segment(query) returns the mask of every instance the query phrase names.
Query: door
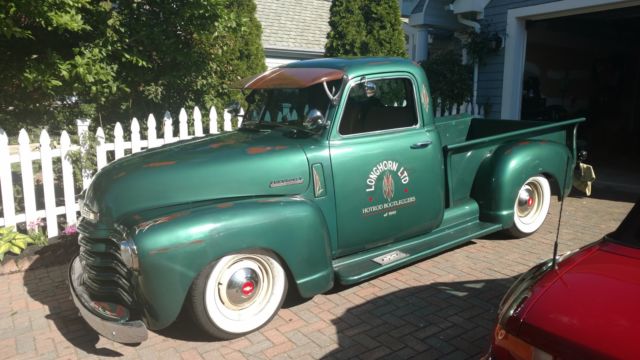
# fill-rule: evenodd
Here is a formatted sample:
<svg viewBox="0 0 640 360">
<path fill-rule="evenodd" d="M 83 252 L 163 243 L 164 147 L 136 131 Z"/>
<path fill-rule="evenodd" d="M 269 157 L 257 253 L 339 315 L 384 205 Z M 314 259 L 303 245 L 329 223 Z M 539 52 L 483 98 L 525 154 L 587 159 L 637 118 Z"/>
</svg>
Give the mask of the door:
<svg viewBox="0 0 640 360">
<path fill-rule="evenodd" d="M 442 219 L 444 203 L 444 173 L 441 150 L 434 139 L 437 134 L 433 126 L 423 127 L 416 106 L 417 89 L 414 79 L 408 76 L 388 76 L 356 80 L 348 86 L 348 96 L 343 102 L 339 124 L 332 135 L 330 150 L 335 192 L 338 233 L 337 257 L 428 232 L 438 226 Z"/>
</svg>

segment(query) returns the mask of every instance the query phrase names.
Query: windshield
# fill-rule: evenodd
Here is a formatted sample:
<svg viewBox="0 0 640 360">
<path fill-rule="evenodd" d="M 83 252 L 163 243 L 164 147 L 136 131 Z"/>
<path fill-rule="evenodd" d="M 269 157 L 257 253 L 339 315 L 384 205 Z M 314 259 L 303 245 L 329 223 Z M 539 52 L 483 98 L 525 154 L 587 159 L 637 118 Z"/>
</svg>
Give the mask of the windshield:
<svg viewBox="0 0 640 360">
<path fill-rule="evenodd" d="M 304 120 L 311 110 L 319 110 L 325 118 L 331 103 L 322 83 L 304 88 L 266 89 L 257 89 L 251 92 L 246 98 L 248 106 L 243 123 L 247 125 L 256 124 L 267 124 L 298 127 L 302 128 Z M 339 91 L 340 85 L 340 81 L 332 81 L 327 84 L 329 91 L 335 94 Z"/>
</svg>

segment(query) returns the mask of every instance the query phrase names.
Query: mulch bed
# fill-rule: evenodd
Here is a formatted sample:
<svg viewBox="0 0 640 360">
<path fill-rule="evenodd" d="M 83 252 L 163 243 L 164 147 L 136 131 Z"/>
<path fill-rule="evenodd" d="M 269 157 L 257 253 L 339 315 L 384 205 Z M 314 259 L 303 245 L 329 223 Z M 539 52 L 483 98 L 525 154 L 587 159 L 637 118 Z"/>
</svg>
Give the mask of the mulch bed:
<svg viewBox="0 0 640 360">
<path fill-rule="evenodd" d="M 79 248 L 77 236 L 60 236 L 60 237 L 49 239 L 49 244 L 45 246 L 29 246 L 19 255 L 15 255 L 11 253 L 6 254 L 3 260 L 0 264 L 0 275 L 8 274 L 23 271 L 68 264 L 79 252 Z"/>
</svg>

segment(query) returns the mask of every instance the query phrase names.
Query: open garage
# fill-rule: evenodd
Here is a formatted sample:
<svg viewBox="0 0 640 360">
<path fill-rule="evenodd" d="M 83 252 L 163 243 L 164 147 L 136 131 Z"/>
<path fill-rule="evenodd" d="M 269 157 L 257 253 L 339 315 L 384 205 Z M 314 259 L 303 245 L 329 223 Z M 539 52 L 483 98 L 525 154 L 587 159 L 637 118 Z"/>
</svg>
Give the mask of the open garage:
<svg viewBox="0 0 640 360">
<path fill-rule="evenodd" d="M 581 146 L 589 150 L 590 160 L 603 167 L 624 168 L 639 171 L 637 158 L 640 153 L 640 63 L 640 47 L 636 46 L 640 32 L 640 6 L 526 22 L 527 38 L 523 83 L 521 119 L 555 121 L 568 118 L 586 117 L 587 121 L 580 129 Z"/>
</svg>

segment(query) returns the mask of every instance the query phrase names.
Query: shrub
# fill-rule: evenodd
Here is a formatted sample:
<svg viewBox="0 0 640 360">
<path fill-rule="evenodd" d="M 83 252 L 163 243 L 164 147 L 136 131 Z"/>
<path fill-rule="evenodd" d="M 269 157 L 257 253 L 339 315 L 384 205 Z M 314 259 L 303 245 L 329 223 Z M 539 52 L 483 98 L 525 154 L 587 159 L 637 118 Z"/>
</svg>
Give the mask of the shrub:
<svg viewBox="0 0 640 360">
<path fill-rule="evenodd" d="M 9 227 L 0 228 L 0 263 L 3 259 L 5 254 L 9 252 L 19 255 L 28 245 L 35 242 L 28 236 L 19 232 L 15 231 L 13 227 L 9 225 Z"/>
<path fill-rule="evenodd" d="M 444 50 L 432 56 L 421 64 L 427 75 L 431 92 L 432 98 L 440 102 L 443 108 L 448 108 L 454 105 L 461 104 L 469 100 L 471 95 L 472 81 L 471 66 L 462 64 L 460 53 L 455 50 L 451 49 L 449 50 Z"/>
</svg>

